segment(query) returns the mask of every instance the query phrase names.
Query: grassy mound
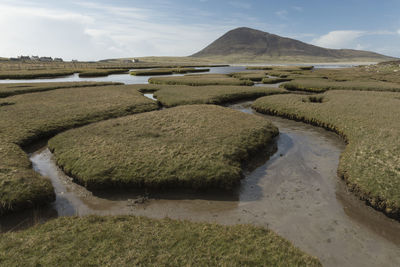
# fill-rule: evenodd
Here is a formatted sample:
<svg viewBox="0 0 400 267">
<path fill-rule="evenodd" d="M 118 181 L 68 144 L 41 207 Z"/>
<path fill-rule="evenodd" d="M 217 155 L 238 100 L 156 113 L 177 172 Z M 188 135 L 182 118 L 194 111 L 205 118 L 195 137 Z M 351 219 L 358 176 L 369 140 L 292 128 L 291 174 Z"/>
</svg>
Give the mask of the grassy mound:
<svg viewBox="0 0 400 267">
<path fill-rule="evenodd" d="M 249 72 L 249 71 L 247 72 L 241 72 L 231 73 L 230 76 L 243 80 L 249 80 L 258 82 L 263 81 L 261 80 L 267 77 L 267 75 L 265 71 Z"/>
<path fill-rule="evenodd" d="M 223 74 L 200 74 L 198 75 L 190 75 L 170 77 L 154 77 L 149 79 L 149 83 L 154 84 L 184 85 L 197 86 L 206 85 L 246 85 L 250 86 L 254 84 L 251 80 L 242 80 Z"/>
<path fill-rule="evenodd" d="M 60 83 L 52 82 L 47 83 L 18 83 L 0 84 L 0 98 L 19 94 L 23 94 L 35 92 L 40 92 L 47 91 L 64 88 L 87 87 L 99 86 L 110 85 L 120 85 L 120 83 L 106 82 L 64 82 Z"/>
<path fill-rule="evenodd" d="M 26 79 L 45 78 L 51 78 L 67 76 L 74 74 L 77 70 L 67 69 L 47 69 L 45 70 L 20 70 L 14 71 L 4 70 L 0 71 L 0 79 Z"/>
<path fill-rule="evenodd" d="M 324 79 L 298 79 L 282 85 L 285 89 L 312 92 L 320 93 L 318 92 L 324 92 L 328 90 L 350 90 L 373 91 L 385 91 L 400 92 L 400 84 L 380 81 L 335 81 Z"/>
<path fill-rule="evenodd" d="M 245 69 L 252 70 L 268 70 L 285 71 L 289 72 L 294 71 L 311 70 L 315 67 L 311 66 L 250 66 Z"/>
<path fill-rule="evenodd" d="M 242 177 L 242 164 L 249 161 L 255 154 L 265 150 L 278 133 L 277 128 L 263 118 L 222 107 L 210 105 L 188 105 L 159 111 L 144 113 L 94 124 L 62 133 L 49 140 L 49 147 L 54 153 L 57 163 L 80 183 L 89 188 L 130 187 L 162 190 L 166 188 L 179 188 L 204 189 L 212 187 L 230 190 L 237 185 Z"/>
<path fill-rule="evenodd" d="M 20 147 L 70 128 L 109 118 L 157 109 L 157 104 L 141 95 L 135 87 L 120 85 L 116 86 L 107 86 L 61 89 L 51 91 L 13 96 L 7 98 L 8 105 L 0 106 L 0 159 L 0 214 L 51 201 L 54 197 L 54 193 L 49 181 L 37 175 L 31 168 L 31 164 L 25 153 Z"/>
<path fill-rule="evenodd" d="M 254 99 L 258 97 L 276 94 L 284 94 L 289 92 L 281 88 L 273 88 L 238 86 L 193 86 L 171 85 L 150 85 L 148 86 L 144 86 L 138 87 L 140 92 L 154 92 L 154 95 L 163 106 L 170 107 L 189 104 L 221 104 L 248 99 Z"/>
<path fill-rule="evenodd" d="M 246 225 L 228 226 L 172 220 L 168 219 L 158 220 L 130 216 L 108 217 L 99 217 L 92 216 L 83 218 L 73 217 L 60 218 L 21 232 L 2 234 L 0 240 L 0 264 L 6 266 L 112 266 L 211 266 L 322 266 L 317 259 L 306 254 L 285 240 L 269 230 Z"/>
<path fill-rule="evenodd" d="M 289 78 L 264 78 L 263 80 L 262 78 L 262 83 L 267 84 L 274 84 L 288 81 L 292 80 Z"/>
<path fill-rule="evenodd" d="M 157 69 L 143 70 L 139 70 L 131 71 L 130 73 L 131 75 L 140 76 L 145 76 L 160 75 L 164 75 L 181 74 L 188 73 L 203 72 L 207 72 L 211 69 L 207 69 L 185 68 L 155 68 Z"/>
<path fill-rule="evenodd" d="M 79 77 L 102 77 L 107 76 L 111 74 L 123 74 L 128 73 L 129 69 L 87 69 L 79 71 Z"/>
<path fill-rule="evenodd" d="M 398 140 L 400 133 L 400 110 L 399 93 L 375 92 L 329 91 L 313 100 L 306 96 L 295 95 L 273 96 L 261 98 L 255 101 L 253 106 L 257 111 L 296 119 L 327 128 L 340 134 L 347 140 L 348 144 L 340 159 L 338 173 L 358 195 L 376 209 L 383 211 L 390 216 L 400 220 L 400 146 Z"/>
</svg>

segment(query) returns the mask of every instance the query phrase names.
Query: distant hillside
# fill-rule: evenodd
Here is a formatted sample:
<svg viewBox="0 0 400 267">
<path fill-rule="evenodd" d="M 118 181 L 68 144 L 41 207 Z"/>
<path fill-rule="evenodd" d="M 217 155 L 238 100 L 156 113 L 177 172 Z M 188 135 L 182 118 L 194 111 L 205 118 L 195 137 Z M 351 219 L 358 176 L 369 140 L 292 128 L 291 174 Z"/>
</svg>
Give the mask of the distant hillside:
<svg viewBox="0 0 400 267">
<path fill-rule="evenodd" d="M 288 38 L 249 28 L 243 27 L 229 31 L 225 34 L 202 50 L 192 55 L 191 57 L 202 58 L 214 58 L 220 60 L 243 62 L 270 60 L 281 61 L 350 61 L 383 61 L 392 60 L 395 58 L 382 55 L 377 53 L 366 51 L 347 49 L 328 49 L 308 44 L 294 39 Z"/>
</svg>

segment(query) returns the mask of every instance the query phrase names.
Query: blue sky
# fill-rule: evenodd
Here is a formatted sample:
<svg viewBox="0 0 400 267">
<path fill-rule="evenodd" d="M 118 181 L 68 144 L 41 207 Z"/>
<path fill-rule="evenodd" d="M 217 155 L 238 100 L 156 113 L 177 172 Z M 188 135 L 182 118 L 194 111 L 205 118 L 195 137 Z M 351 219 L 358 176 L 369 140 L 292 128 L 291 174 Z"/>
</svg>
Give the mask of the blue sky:
<svg viewBox="0 0 400 267">
<path fill-rule="evenodd" d="M 35 55 L 61 57 L 68 59 L 94 60 L 108 58 L 142 56 L 182 56 L 189 55 L 201 49 L 227 31 L 237 27 L 245 26 L 296 39 L 328 48 L 348 48 L 368 50 L 388 55 L 400 57 L 400 0 L 351 0 L 343 1 L 305 0 L 301 1 L 291 0 L 269 1 L 219 1 L 205 0 L 185 1 L 181 0 L 131 1 L 126 0 L 108 1 L 78 1 L 0 0 L 0 30 L 2 34 L 0 45 L 0 56 Z"/>
</svg>

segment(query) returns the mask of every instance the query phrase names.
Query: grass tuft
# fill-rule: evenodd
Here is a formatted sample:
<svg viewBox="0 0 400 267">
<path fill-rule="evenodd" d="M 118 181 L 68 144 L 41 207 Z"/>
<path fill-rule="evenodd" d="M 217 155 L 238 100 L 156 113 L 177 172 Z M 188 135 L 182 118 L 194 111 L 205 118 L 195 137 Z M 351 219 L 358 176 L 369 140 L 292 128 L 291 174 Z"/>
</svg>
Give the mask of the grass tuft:
<svg viewBox="0 0 400 267">
<path fill-rule="evenodd" d="M 154 77 L 149 79 L 149 84 L 157 84 L 180 85 L 199 86 L 210 85 L 231 85 L 250 86 L 254 84 L 251 80 L 242 80 L 223 74 L 201 74 L 199 75 L 190 75 L 170 77 Z"/>
<path fill-rule="evenodd" d="M 269 230 L 247 225 L 225 226 L 203 223 L 193 223 L 185 221 L 177 221 L 169 219 L 158 220 L 129 216 L 110 216 L 106 217 L 90 216 L 88 217 L 63 217 L 21 232 L 2 234 L 0 241 L 0 263 L 5 266 L 115 266 L 248 266 L 321 266 L 319 260 L 301 251 L 290 243 Z"/>
<path fill-rule="evenodd" d="M 131 71 L 130 74 L 132 75 L 139 76 L 143 76 L 162 75 L 183 74 L 187 73 L 206 72 L 208 72 L 210 69 L 201 68 L 203 69 L 190 68 L 154 68 L 156 69 L 144 70 L 139 70 Z"/>
<path fill-rule="evenodd" d="M 211 187 L 227 190 L 232 190 L 239 182 L 242 177 L 242 164 L 248 162 L 257 152 L 266 150 L 278 132 L 277 128 L 263 118 L 222 107 L 211 105 L 189 105 L 159 111 L 144 113 L 94 124 L 62 133 L 49 140 L 49 147 L 54 153 L 58 165 L 62 167 L 65 172 L 72 175 L 78 182 L 91 189 L 118 187 L 126 187 L 143 188 L 159 190 L 175 188 L 207 189 Z"/>
</svg>

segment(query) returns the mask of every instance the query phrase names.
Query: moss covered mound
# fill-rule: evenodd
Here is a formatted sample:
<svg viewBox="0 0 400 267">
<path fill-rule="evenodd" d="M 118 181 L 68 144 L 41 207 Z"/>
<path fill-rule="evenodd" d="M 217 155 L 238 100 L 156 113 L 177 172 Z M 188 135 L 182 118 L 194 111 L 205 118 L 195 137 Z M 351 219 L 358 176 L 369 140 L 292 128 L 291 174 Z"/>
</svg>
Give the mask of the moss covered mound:
<svg viewBox="0 0 400 267">
<path fill-rule="evenodd" d="M 139 70 L 131 71 L 130 74 L 136 76 L 142 76 L 161 75 L 166 75 L 179 74 L 190 73 L 203 72 L 207 72 L 211 69 L 204 68 L 200 69 L 192 68 L 154 68 L 156 69 L 143 70 Z"/>
<path fill-rule="evenodd" d="M 281 94 L 290 93 L 286 90 L 281 88 L 254 87 L 242 86 L 193 86 L 171 85 L 150 85 L 146 86 L 138 86 L 140 92 L 154 92 L 154 95 L 163 106 L 170 107 L 189 104 L 219 104 L 248 99 L 254 99 L 258 97 L 276 94 Z"/>
<path fill-rule="evenodd" d="M 153 101 L 144 97 L 134 86 L 119 86 L 106 86 L 60 89 L 51 91 L 18 95 L 6 98 L 8 104 L 0 106 L 0 215 L 6 213 L 28 207 L 52 201 L 55 196 L 50 182 L 37 174 L 32 170 L 30 162 L 26 154 L 20 147 L 50 136 L 67 129 L 97 121 L 120 116 L 157 109 L 158 105 Z"/>
<path fill-rule="evenodd" d="M 254 84 L 251 80 L 243 80 L 223 74 L 198 74 L 196 75 L 175 76 L 173 77 L 155 77 L 148 79 L 149 83 L 154 84 L 184 85 L 197 86 L 206 85 L 244 85 L 250 86 Z"/>
<path fill-rule="evenodd" d="M 290 78 L 264 78 L 263 80 L 262 78 L 262 83 L 267 84 L 273 84 L 289 81 L 292 79 Z"/>
<path fill-rule="evenodd" d="M 327 128 L 341 134 L 349 142 L 340 159 L 338 172 L 346 181 L 352 190 L 358 193 L 361 198 L 366 200 L 370 205 L 394 218 L 400 219 L 400 145 L 399 141 L 400 131 L 400 110 L 399 93 L 377 92 L 329 91 L 312 100 L 309 96 L 291 95 L 272 96 L 260 98 L 254 102 L 253 107 L 259 112 L 273 114 L 300 120 Z"/>
<path fill-rule="evenodd" d="M 98 123 L 65 132 L 49 140 L 49 147 L 54 153 L 57 163 L 80 183 L 89 188 L 130 187 L 162 190 L 166 188 L 176 188 L 181 187 L 195 189 L 216 188 L 231 190 L 242 178 L 242 164 L 248 161 L 258 153 L 264 151 L 278 133 L 277 128 L 263 118 L 222 107 L 211 105 L 189 105 L 158 111 L 140 114 Z"/>
<path fill-rule="evenodd" d="M 249 80 L 253 81 L 258 82 L 262 81 L 262 79 L 267 77 L 267 73 L 264 71 L 245 71 L 241 72 L 231 73 L 230 76 L 243 80 Z"/>
<path fill-rule="evenodd" d="M 99 217 L 92 216 L 83 218 L 73 217 L 63 217 L 21 232 L 2 234 L 0 240 L 0 264 L 4 266 L 149 266 L 321 266 L 320 260 L 306 254 L 285 240 L 269 230 L 246 225 L 228 226 L 172 220 L 168 219 L 158 220 L 130 216 L 108 217 Z"/>
<path fill-rule="evenodd" d="M 372 91 L 385 91 L 400 92 L 400 83 L 395 83 L 379 81 L 334 81 L 326 79 L 299 79 L 281 85 L 286 89 L 291 90 L 295 90 L 311 92 L 324 92 L 328 90 L 349 90 Z"/>
<path fill-rule="evenodd" d="M 123 74 L 128 73 L 129 69 L 85 69 L 79 71 L 79 77 L 102 77 L 107 76 L 111 74 Z"/>
<path fill-rule="evenodd" d="M 0 79 L 26 79 L 47 78 L 62 77 L 74 74 L 77 70 L 69 69 L 47 69 L 43 70 L 1 70 L 0 73 Z"/>
<path fill-rule="evenodd" d="M 46 83 L 8 83 L 0 84 L 0 98 L 8 97 L 13 95 L 47 91 L 58 89 L 66 88 L 87 87 L 99 86 L 112 85 L 121 85 L 121 83 L 105 82 L 63 82 L 59 83 L 55 82 L 50 82 Z"/>
<path fill-rule="evenodd" d="M 315 67 L 311 66 L 249 66 L 245 69 L 252 70 L 273 70 L 290 72 L 293 71 L 311 70 Z"/>
</svg>

